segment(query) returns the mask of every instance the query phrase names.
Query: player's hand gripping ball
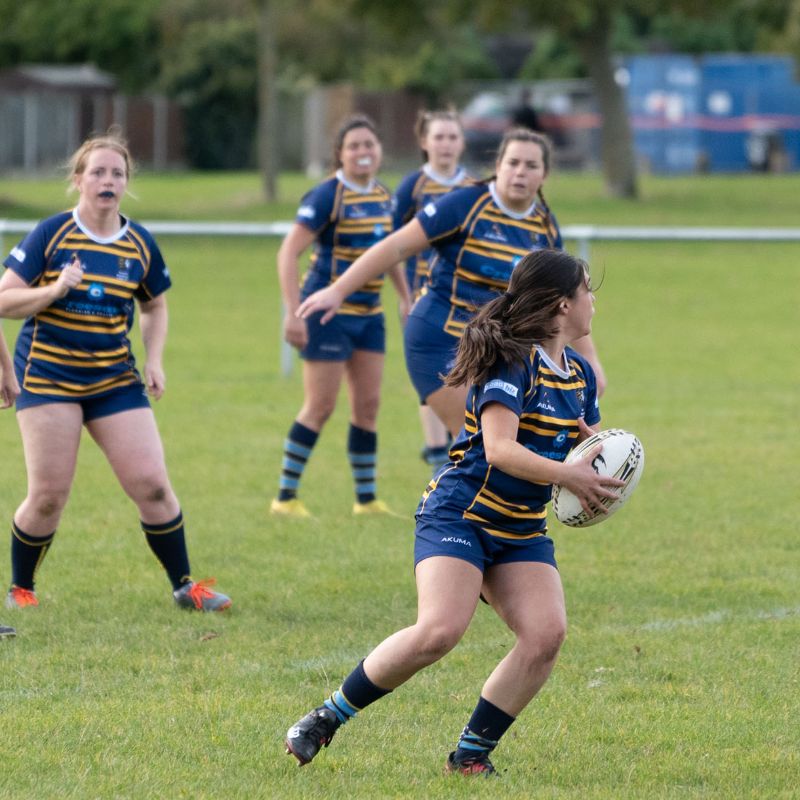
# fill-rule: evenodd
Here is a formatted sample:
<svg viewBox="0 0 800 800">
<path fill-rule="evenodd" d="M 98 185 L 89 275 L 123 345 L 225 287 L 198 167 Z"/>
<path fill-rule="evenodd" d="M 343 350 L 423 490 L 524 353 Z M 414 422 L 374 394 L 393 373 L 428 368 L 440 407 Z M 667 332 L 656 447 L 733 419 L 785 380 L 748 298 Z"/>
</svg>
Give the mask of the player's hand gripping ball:
<svg viewBox="0 0 800 800">
<path fill-rule="evenodd" d="M 607 511 L 590 516 L 583 509 L 577 497 L 570 490 L 558 485 L 553 486 L 552 500 L 553 508 L 558 520 L 569 527 L 588 527 L 606 520 L 626 503 L 635 489 L 642 475 L 645 460 L 642 444 L 634 434 L 620 429 L 609 429 L 600 432 L 583 441 L 566 456 L 565 463 L 571 463 L 579 459 L 596 445 L 602 443 L 602 450 L 592 461 L 592 466 L 598 474 L 612 477 L 625 481 L 625 485 L 619 488 L 617 497 L 603 499 L 602 504 Z"/>
</svg>

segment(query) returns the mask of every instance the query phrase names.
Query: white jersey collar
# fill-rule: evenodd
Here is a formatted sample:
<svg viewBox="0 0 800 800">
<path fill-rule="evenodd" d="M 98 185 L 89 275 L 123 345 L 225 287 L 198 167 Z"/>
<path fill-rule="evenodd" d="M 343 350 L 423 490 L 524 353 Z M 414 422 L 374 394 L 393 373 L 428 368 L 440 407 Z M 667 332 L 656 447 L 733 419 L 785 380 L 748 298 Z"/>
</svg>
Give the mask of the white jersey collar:
<svg viewBox="0 0 800 800">
<path fill-rule="evenodd" d="M 528 209 L 522 212 L 513 211 L 505 206 L 500 199 L 496 189 L 495 181 L 491 181 L 488 187 L 493 200 L 502 212 L 513 219 L 520 220 L 532 215 L 536 206 L 536 202 L 535 199 Z"/>
<path fill-rule="evenodd" d="M 350 190 L 357 193 L 363 194 L 367 194 L 373 191 L 376 183 L 375 178 L 371 179 L 368 185 L 364 186 L 350 182 L 345 177 L 342 169 L 340 167 L 335 174 L 336 178 Z"/>
<path fill-rule="evenodd" d="M 563 351 L 562 358 L 563 363 L 562 366 L 558 366 L 548 355 L 541 346 L 537 344 L 535 347 L 540 356 L 547 366 L 560 377 L 565 379 L 570 376 L 570 370 L 566 352 L 566 350 Z"/>
<path fill-rule="evenodd" d="M 129 220 L 121 214 L 120 215 L 125 222 L 116 233 L 109 237 L 99 237 L 85 226 L 79 216 L 77 207 L 74 207 L 72 214 L 73 218 L 78 227 L 85 235 L 98 244 L 108 244 L 117 240 L 126 234 L 129 226 Z"/>
<path fill-rule="evenodd" d="M 429 163 L 423 165 L 422 170 L 427 177 L 441 185 L 451 187 L 459 185 L 463 181 L 466 176 L 466 170 L 459 166 L 452 177 L 446 177 L 438 173 L 431 167 Z"/>
</svg>

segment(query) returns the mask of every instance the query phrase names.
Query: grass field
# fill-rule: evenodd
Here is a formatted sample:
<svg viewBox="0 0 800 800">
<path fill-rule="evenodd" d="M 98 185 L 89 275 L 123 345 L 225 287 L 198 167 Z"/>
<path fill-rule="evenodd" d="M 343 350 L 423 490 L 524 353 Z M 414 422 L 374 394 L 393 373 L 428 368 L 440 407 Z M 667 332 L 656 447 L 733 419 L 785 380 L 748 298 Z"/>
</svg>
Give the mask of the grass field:
<svg viewBox="0 0 800 800">
<path fill-rule="evenodd" d="M 631 504 L 601 527 L 574 531 L 551 522 L 568 602 L 570 633 L 552 678 L 504 739 L 495 756 L 503 781 L 491 784 L 441 776 L 442 763 L 471 710 L 483 680 L 512 642 L 489 608 L 481 607 L 464 641 L 449 656 L 349 724 L 311 765 L 301 770 L 281 750 L 286 727 L 338 685 L 357 660 L 388 633 L 414 619 L 415 600 L 411 559 L 414 508 L 426 481 L 414 399 L 403 368 L 396 320 L 392 314 L 380 434 L 380 493 L 406 520 L 355 521 L 344 445 L 347 417 L 344 401 L 324 432 L 305 476 L 303 496 L 318 522 L 273 521 L 266 510 L 276 486 L 282 439 L 302 399 L 298 369 L 287 379 L 279 371 L 279 303 L 274 265 L 275 241 L 169 238 L 160 241 L 174 278 L 165 398 L 156 406 L 172 478 L 184 508 L 195 576 L 215 575 L 236 604 L 230 614 L 211 617 L 178 612 L 173 606 L 167 582 L 145 545 L 135 515 L 92 442 L 85 440 L 72 499 L 39 579 L 40 608 L 31 613 L 0 612 L 20 633 L 0 646 L 0 798 L 381 798 L 796 798 L 800 761 L 796 728 L 800 687 L 800 543 L 796 534 L 799 250 L 787 244 L 595 244 L 592 263 L 606 274 L 597 301 L 595 335 L 609 378 L 602 425 L 630 428 L 642 438 L 647 456 L 646 472 Z M 562 223 L 795 225 L 799 177 L 645 179 L 642 204 L 604 200 L 599 178 L 554 176 L 549 196 Z M 289 219 L 305 181 L 288 176 L 281 205 L 261 204 L 255 175 L 142 176 L 127 210 L 140 219 Z M 37 218 L 67 204 L 57 182 L 0 182 L 0 217 Z M 0 414 L 0 519 L 9 520 L 25 489 L 21 450 L 12 413 Z M 0 585 L 8 582 L 8 564 L 0 558 Z M 17 324 L 4 322 L 11 339 Z"/>
</svg>

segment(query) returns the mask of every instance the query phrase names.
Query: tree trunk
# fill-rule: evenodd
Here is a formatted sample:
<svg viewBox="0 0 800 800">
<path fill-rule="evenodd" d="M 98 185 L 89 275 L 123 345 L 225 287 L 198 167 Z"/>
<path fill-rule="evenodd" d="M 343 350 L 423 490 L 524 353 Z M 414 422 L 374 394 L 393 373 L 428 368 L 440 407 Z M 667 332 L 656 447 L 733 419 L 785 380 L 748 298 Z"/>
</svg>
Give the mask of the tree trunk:
<svg viewBox="0 0 800 800">
<path fill-rule="evenodd" d="M 600 19 L 590 35 L 581 38 L 577 43 L 593 84 L 602 118 L 601 143 L 602 165 L 608 192 L 613 196 L 634 198 L 638 197 L 638 182 L 633 137 L 624 91 L 614 80 L 614 67 L 610 50 L 610 25 L 606 18 Z"/>
<path fill-rule="evenodd" d="M 279 155 L 278 150 L 278 95 L 276 83 L 277 62 L 274 0 L 258 0 L 258 116 L 257 139 L 258 165 L 262 176 L 264 197 L 269 202 L 277 199 L 277 179 Z"/>
</svg>

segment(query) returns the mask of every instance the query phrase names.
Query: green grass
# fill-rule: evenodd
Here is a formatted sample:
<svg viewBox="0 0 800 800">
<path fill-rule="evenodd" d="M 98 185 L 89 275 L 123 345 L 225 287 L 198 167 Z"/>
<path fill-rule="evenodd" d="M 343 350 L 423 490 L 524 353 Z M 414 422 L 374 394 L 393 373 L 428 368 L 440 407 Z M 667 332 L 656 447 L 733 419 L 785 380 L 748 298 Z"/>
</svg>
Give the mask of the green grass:
<svg viewBox="0 0 800 800">
<path fill-rule="evenodd" d="M 265 510 L 275 488 L 283 436 L 302 399 L 299 372 L 281 377 L 274 241 L 166 237 L 160 242 L 173 272 L 167 394 L 156 407 L 173 482 L 184 506 L 195 576 L 215 575 L 236 604 L 230 615 L 207 617 L 175 610 L 167 582 L 145 545 L 134 512 L 90 439 L 83 443 L 73 495 L 38 581 L 42 607 L 31 613 L 0 613 L 20 630 L 17 639 L 0 642 L 0 798 L 261 798 L 350 797 L 755 798 L 796 798 L 798 665 L 800 544 L 796 535 L 796 415 L 800 381 L 797 351 L 798 248 L 788 245 L 602 243 L 593 246 L 593 262 L 605 270 L 594 330 L 609 379 L 602 424 L 635 430 L 647 450 L 646 474 L 629 506 L 599 528 L 573 531 L 552 523 L 571 618 L 569 636 L 552 678 L 504 739 L 494 760 L 505 773 L 497 786 L 441 777 L 442 763 L 470 712 L 484 678 L 511 644 L 511 637 L 485 606 L 457 650 L 343 729 L 312 765 L 299 771 L 281 749 L 286 727 L 325 696 L 377 641 L 414 618 L 411 515 L 428 474 L 418 455 L 420 433 L 392 313 L 381 425 L 381 495 L 408 520 L 353 520 L 349 515 L 352 491 L 344 452 L 347 418 L 344 398 L 321 438 L 304 481 L 304 498 L 320 521 L 301 523 L 270 519 Z M 549 194 L 562 223 L 791 225 L 798 178 L 647 179 L 641 205 L 605 200 L 596 177 L 556 176 Z M 178 218 L 286 219 L 305 183 L 294 176 L 287 181 L 298 192 L 282 208 L 261 204 L 253 174 L 186 178 L 141 176 L 130 212 L 141 218 Z M 0 517 L 8 519 L 26 490 L 21 449 L 12 414 L 0 415 Z M 0 196 L 13 199 L 0 216 L 35 217 L 52 212 L 63 196 L 55 185 L 0 182 Z M 230 197 L 253 197 L 235 212 Z M 8 581 L 8 565 L 0 560 L 0 584 Z"/>
</svg>

